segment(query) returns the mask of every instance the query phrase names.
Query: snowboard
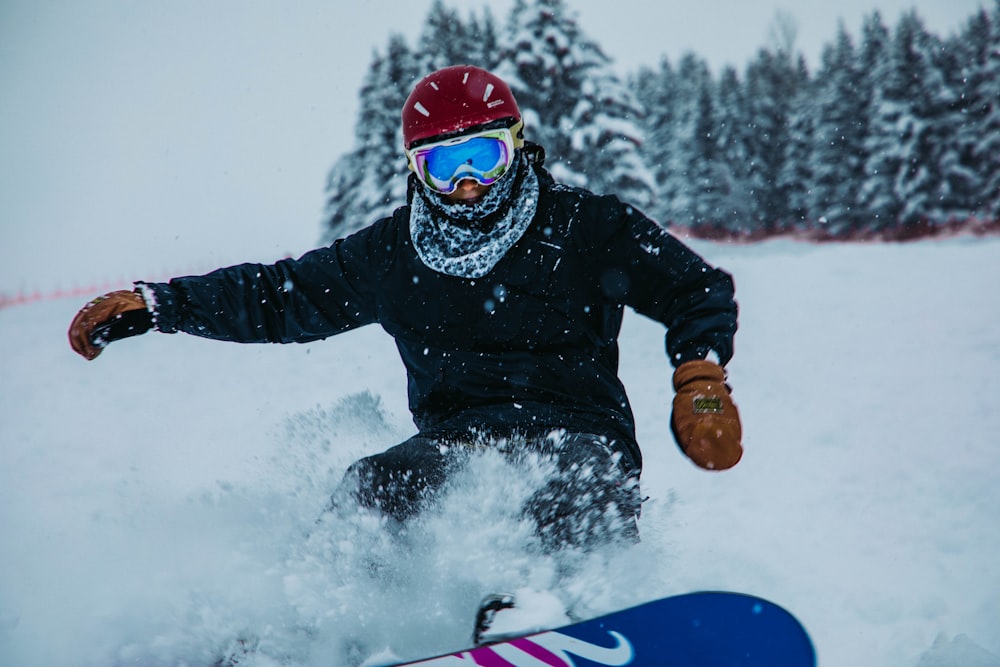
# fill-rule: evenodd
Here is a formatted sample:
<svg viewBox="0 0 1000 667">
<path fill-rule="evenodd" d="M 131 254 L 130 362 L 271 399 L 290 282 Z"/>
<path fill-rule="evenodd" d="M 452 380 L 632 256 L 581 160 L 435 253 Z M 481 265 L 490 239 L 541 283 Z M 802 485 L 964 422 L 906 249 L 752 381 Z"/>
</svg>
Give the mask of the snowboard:
<svg viewBox="0 0 1000 667">
<path fill-rule="evenodd" d="M 602 666 L 667 667 L 815 667 L 815 652 L 807 632 L 792 614 L 770 601 L 750 595 L 730 592 L 696 592 L 661 599 L 585 621 L 575 623 L 553 630 L 530 634 L 446 655 L 399 664 L 394 667 L 583 667 Z"/>
</svg>

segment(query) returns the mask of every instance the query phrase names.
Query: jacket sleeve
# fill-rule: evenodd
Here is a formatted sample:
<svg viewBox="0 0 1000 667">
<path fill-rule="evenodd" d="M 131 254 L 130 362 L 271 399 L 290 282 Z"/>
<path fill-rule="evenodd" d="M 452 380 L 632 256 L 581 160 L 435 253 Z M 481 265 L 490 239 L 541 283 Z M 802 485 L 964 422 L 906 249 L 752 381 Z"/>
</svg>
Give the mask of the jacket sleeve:
<svg viewBox="0 0 1000 667">
<path fill-rule="evenodd" d="M 314 250 L 297 259 L 286 259 L 271 265 L 245 264 L 220 269 L 206 275 L 176 278 L 166 283 L 136 283 L 154 303 L 154 322 L 159 331 L 167 333 L 183 332 L 212 339 L 248 343 L 282 343 L 315 341 L 377 321 L 378 264 L 387 245 L 381 244 L 382 253 L 376 252 L 375 229 L 370 227 L 328 247 Z"/>
<path fill-rule="evenodd" d="M 686 361 L 704 358 L 712 350 L 724 366 L 733 356 L 733 340 L 737 327 L 738 308 L 734 296 L 734 284 L 730 274 L 712 266 L 674 236 L 633 207 L 622 203 L 616 197 L 602 197 L 599 229 L 602 267 L 601 286 L 605 297 L 630 306 L 640 313 L 667 325 L 666 348 L 672 364 L 677 366 Z"/>
</svg>

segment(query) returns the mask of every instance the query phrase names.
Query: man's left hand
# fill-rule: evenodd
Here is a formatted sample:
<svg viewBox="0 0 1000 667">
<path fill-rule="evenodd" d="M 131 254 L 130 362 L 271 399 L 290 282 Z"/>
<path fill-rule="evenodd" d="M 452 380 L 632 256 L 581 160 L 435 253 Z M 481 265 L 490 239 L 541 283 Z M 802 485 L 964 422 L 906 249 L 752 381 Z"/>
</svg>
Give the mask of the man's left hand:
<svg viewBox="0 0 1000 667">
<path fill-rule="evenodd" d="M 699 467 L 709 470 L 723 470 L 733 467 L 741 458 L 743 451 L 741 442 L 742 432 L 738 411 L 732 400 L 722 367 L 710 361 L 694 360 L 682 364 L 674 373 L 673 382 L 676 393 L 673 403 L 671 425 L 676 441 L 684 453 Z"/>
</svg>

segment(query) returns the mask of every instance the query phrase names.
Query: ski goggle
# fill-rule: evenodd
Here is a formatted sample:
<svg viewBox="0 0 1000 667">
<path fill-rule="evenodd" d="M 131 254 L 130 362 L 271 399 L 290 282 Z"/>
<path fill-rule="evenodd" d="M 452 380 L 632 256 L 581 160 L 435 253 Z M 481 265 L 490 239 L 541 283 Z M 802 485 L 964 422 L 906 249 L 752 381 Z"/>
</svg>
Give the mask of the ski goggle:
<svg viewBox="0 0 1000 667">
<path fill-rule="evenodd" d="M 460 180 L 470 178 L 483 185 L 490 186 L 507 172 L 514 160 L 515 139 L 512 128 L 495 128 L 419 146 L 405 151 L 408 158 L 410 167 L 423 183 L 438 193 L 447 194 L 454 192 Z"/>
</svg>

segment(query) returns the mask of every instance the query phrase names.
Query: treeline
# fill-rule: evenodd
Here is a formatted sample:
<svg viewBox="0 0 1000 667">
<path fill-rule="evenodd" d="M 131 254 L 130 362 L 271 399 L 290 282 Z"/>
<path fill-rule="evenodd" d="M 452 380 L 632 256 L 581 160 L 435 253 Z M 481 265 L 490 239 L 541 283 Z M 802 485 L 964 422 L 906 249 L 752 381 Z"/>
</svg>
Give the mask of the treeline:
<svg viewBox="0 0 1000 667">
<path fill-rule="evenodd" d="M 598 44 L 583 34 L 563 0 L 517 0 L 502 31 L 489 11 L 466 19 L 439 1 L 433 5 L 415 49 L 399 36 L 392 36 L 384 53 L 376 53 L 361 91 L 355 150 L 337 160 L 329 175 L 323 240 L 328 241 L 366 225 L 405 202 L 405 160 L 401 155 L 400 109 L 414 81 L 438 67 L 466 62 L 493 70 L 510 83 L 525 116 L 527 137 L 547 148 L 548 165 L 558 180 L 600 192 L 615 193 L 664 223 L 703 237 L 756 239 L 785 233 L 824 239 L 903 239 L 949 232 L 1000 233 L 1000 0 L 969 18 L 960 33 L 943 39 L 927 31 L 916 12 L 906 13 L 890 31 L 877 12 L 866 18 L 858 41 L 841 25 L 834 42 L 826 46 L 818 72 L 812 73 L 794 49 L 794 25 L 777 22 L 778 43 L 760 51 L 742 71 L 730 66 L 715 75 L 704 59 L 690 52 L 675 64 L 664 58 L 657 67 L 644 67 L 622 80 Z"/>
</svg>

